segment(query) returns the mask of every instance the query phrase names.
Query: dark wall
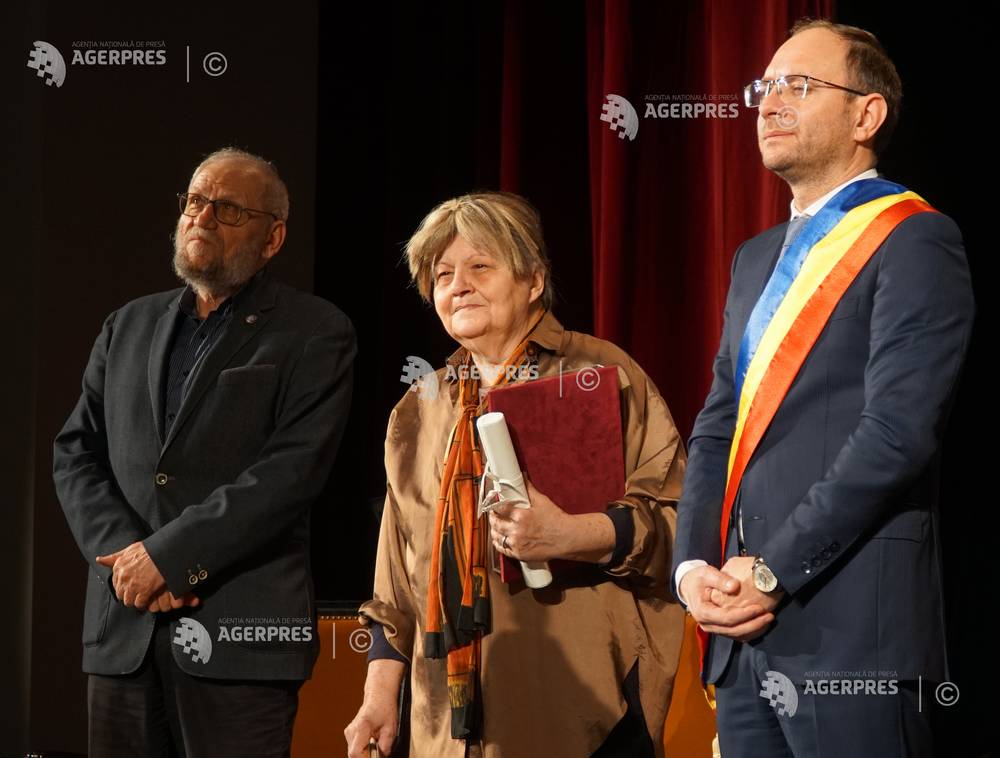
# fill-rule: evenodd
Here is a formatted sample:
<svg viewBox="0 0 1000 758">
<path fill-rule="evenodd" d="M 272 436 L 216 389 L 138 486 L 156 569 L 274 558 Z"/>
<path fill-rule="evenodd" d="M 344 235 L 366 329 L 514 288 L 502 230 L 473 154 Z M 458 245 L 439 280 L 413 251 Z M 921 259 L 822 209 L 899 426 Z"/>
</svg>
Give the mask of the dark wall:
<svg viewBox="0 0 1000 758">
<path fill-rule="evenodd" d="M 940 210 L 955 219 L 963 235 L 977 304 L 977 319 L 956 402 L 945 437 L 941 500 L 948 641 L 952 681 L 960 687 L 960 698 L 954 706 L 936 709 L 941 755 L 985 756 L 997 746 L 995 735 L 987 732 L 994 695 L 993 685 L 1000 670 L 996 656 L 982 654 L 994 646 L 992 631 L 983 622 L 983 597 L 972 588 L 994 572 L 988 541 L 993 528 L 983 531 L 985 513 L 993 503 L 986 487 L 993 446 L 983 443 L 986 428 L 983 401 L 993 392 L 988 372 L 989 330 L 994 326 L 995 304 L 988 292 L 989 278 L 995 271 L 995 240 L 988 234 L 989 200 L 984 169 L 992 174 L 996 154 L 991 120 L 982 109 L 986 100 L 977 71 L 987 70 L 985 56 L 991 45 L 979 10 L 963 3 L 950 3 L 927 13 L 911 14 L 898 5 L 839 0 L 836 20 L 873 30 L 896 63 L 904 89 L 900 124 L 879 168 L 891 179 L 912 188 Z"/>
<path fill-rule="evenodd" d="M 8 138 L 4 140 L 6 184 L 5 226 L 17 236 L 5 250 L 4 323 L 11 325 L 12 364 L 25 370 L 8 373 L 3 402 L 13 411 L 3 436 L 4 464 L 11 466 L 11 504 L 0 517 L 0 562 L 15 578 L 15 626 L 0 630 L 3 676 L 0 680 L 0 755 L 27 748 L 29 733 L 33 750 L 85 748 L 85 680 L 80 671 L 80 640 L 85 564 L 69 533 L 51 485 L 51 442 L 78 397 L 83 367 L 105 315 L 131 299 L 179 285 L 170 268 L 170 235 L 178 217 L 175 194 L 185 189 L 192 170 L 204 154 L 230 143 L 271 158 L 281 170 L 291 193 L 289 238 L 273 267 L 279 277 L 300 288 L 312 290 L 315 241 L 317 90 L 317 4 L 162 4 L 36 3 L 32 8 L 5 9 L 2 73 Z M 163 41 L 167 63 L 153 66 L 75 66 L 70 62 L 75 41 Z M 62 52 L 68 71 L 62 87 L 45 87 L 25 65 L 34 40 L 46 40 Z M 221 76 L 208 76 L 201 66 L 205 54 L 221 51 L 229 66 Z"/>
</svg>

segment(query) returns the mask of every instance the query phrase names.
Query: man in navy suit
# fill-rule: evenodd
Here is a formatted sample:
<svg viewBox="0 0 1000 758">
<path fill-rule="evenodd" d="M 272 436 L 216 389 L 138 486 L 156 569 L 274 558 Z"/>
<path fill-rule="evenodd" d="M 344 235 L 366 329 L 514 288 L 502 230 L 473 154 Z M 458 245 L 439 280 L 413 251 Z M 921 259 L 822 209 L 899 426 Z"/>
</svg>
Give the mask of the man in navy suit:
<svg viewBox="0 0 1000 758">
<path fill-rule="evenodd" d="M 755 380 L 753 361 L 769 349 L 761 331 L 779 328 L 786 297 L 793 307 L 802 274 L 823 252 L 823 234 L 873 198 L 904 199 L 913 194 L 878 177 L 874 167 L 897 119 L 902 89 L 896 69 L 872 34 L 819 20 L 797 23 L 761 78 L 746 87 L 747 106 L 759 108 L 758 139 L 764 165 L 787 182 L 793 194 L 792 219 L 747 241 L 736 251 L 712 386 L 693 429 L 683 497 L 679 505 L 674 569 L 675 591 L 708 637 L 703 677 L 715 686 L 720 744 L 723 756 L 924 756 L 932 751 L 926 683 L 948 680 L 944 643 L 938 490 L 941 439 L 970 336 L 974 307 L 961 235 L 953 221 L 915 199 L 907 202 L 918 209 L 888 228 L 817 323 L 806 306 L 788 330 L 790 350 L 811 318 L 817 333 L 788 377 L 788 383 L 740 469 L 739 447 L 756 411 L 739 400 Z M 788 365 L 765 361 L 764 368 L 779 375 Z M 917 690 L 919 677 L 924 684 L 922 709 Z"/>
<path fill-rule="evenodd" d="M 173 269 L 186 286 L 132 300 L 107 317 L 84 375 L 82 395 L 54 444 L 54 482 L 71 531 L 89 567 L 83 633 L 83 669 L 88 673 L 89 751 L 91 758 L 135 756 L 288 756 L 301 683 L 310 676 L 319 649 L 310 563 L 310 509 L 324 489 L 346 422 L 351 396 L 356 333 L 345 314 L 328 302 L 275 281 L 265 267 L 285 242 L 288 193 L 274 166 L 259 157 L 232 148 L 214 152 L 197 168 L 180 200 Z"/>
</svg>

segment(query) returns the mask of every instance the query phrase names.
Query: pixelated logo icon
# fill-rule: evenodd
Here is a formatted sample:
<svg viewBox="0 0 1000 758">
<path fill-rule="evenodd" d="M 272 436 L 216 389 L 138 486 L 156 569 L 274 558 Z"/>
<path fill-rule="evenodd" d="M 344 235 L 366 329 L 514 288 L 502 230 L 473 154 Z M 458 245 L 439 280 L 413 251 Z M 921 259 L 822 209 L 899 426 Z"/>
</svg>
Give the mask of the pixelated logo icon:
<svg viewBox="0 0 1000 758">
<path fill-rule="evenodd" d="M 778 715 L 786 715 L 790 718 L 794 716 L 797 710 L 798 702 L 797 692 L 792 682 L 782 673 L 774 671 L 765 672 L 766 679 L 762 685 L 760 696 L 769 700 L 770 705 Z"/>
<path fill-rule="evenodd" d="M 607 94 L 606 101 L 602 107 L 602 114 L 599 119 L 608 123 L 611 131 L 618 131 L 619 138 L 623 139 L 627 136 L 630 141 L 635 139 L 639 125 L 639 121 L 636 111 L 628 100 L 616 94 Z"/>
<path fill-rule="evenodd" d="M 46 85 L 50 86 L 54 84 L 57 88 L 62 86 L 65 79 L 66 69 L 64 59 L 58 50 L 52 45 L 44 41 L 33 41 L 34 48 L 30 52 L 27 67 L 37 71 L 37 76 L 43 78 Z"/>
<path fill-rule="evenodd" d="M 212 640 L 205 627 L 196 620 L 183 616 L 179 621 L 179 625 L 176 629 L 176 635 L 173 639 L 173 643 L 182 649 L 183 653 L 191 657 L 192 662 L 207 664 L 212 656 Z"/>
<path fill-rule="evenodd" d="M 402 368 L 401 382 L 411 386 L 411 391 L 419 393 L 419 400 L 434 400 L 438 393 L 438 383 L 436 374 L 430 363 L 418 356 L 406 356 L 407 363 Z"/>
</svg>

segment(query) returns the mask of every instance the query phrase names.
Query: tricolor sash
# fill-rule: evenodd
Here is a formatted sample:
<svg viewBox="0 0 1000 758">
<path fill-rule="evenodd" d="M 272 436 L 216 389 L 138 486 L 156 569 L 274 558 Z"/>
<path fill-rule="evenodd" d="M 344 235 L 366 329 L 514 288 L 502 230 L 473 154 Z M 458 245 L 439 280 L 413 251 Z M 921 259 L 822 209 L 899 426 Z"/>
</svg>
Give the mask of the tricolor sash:
<svg viewBox="0 0 1000 758">
<path fill-rule="evenodd" d="M 724 565 L 731 512 L 746 468 L 794 380 L 845 291 L 896 226 L 911 215 L 935 210 L 917 195 L 902 186 L 882 179 L 868 179 L 850 183 L 835 195 L 813 218 L 809 219 L 777 265 L 753 309 L 744 331 L 734 372 L 735 395 L 738 399 L 737 418 L 730 450 L 720 526 L 721 559 Z M 703 654 L 707 636 L 698 628 Z"/>
</svg>

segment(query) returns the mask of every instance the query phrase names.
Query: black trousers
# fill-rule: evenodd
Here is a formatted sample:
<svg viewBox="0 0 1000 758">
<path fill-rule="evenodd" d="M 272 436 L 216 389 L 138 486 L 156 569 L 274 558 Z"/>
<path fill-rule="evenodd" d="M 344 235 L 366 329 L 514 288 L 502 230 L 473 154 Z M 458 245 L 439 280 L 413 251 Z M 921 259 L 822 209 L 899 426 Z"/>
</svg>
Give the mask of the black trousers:
<svg viewBox="0 0 1000 758">
<path fill-rule="evenodd" d="M 152 643 L 140 668 L 132 674 L 118 676 L 90 675 L 88 680 L 89 758 L 242 758 L 246 756 L 284 758 L 289 755 L 301 681 L 245 681 L 210 679 L 189 675 L 178 667 L 172 656 L 169 624 L 165 618 L 158 619 Z"/>
</svg>

